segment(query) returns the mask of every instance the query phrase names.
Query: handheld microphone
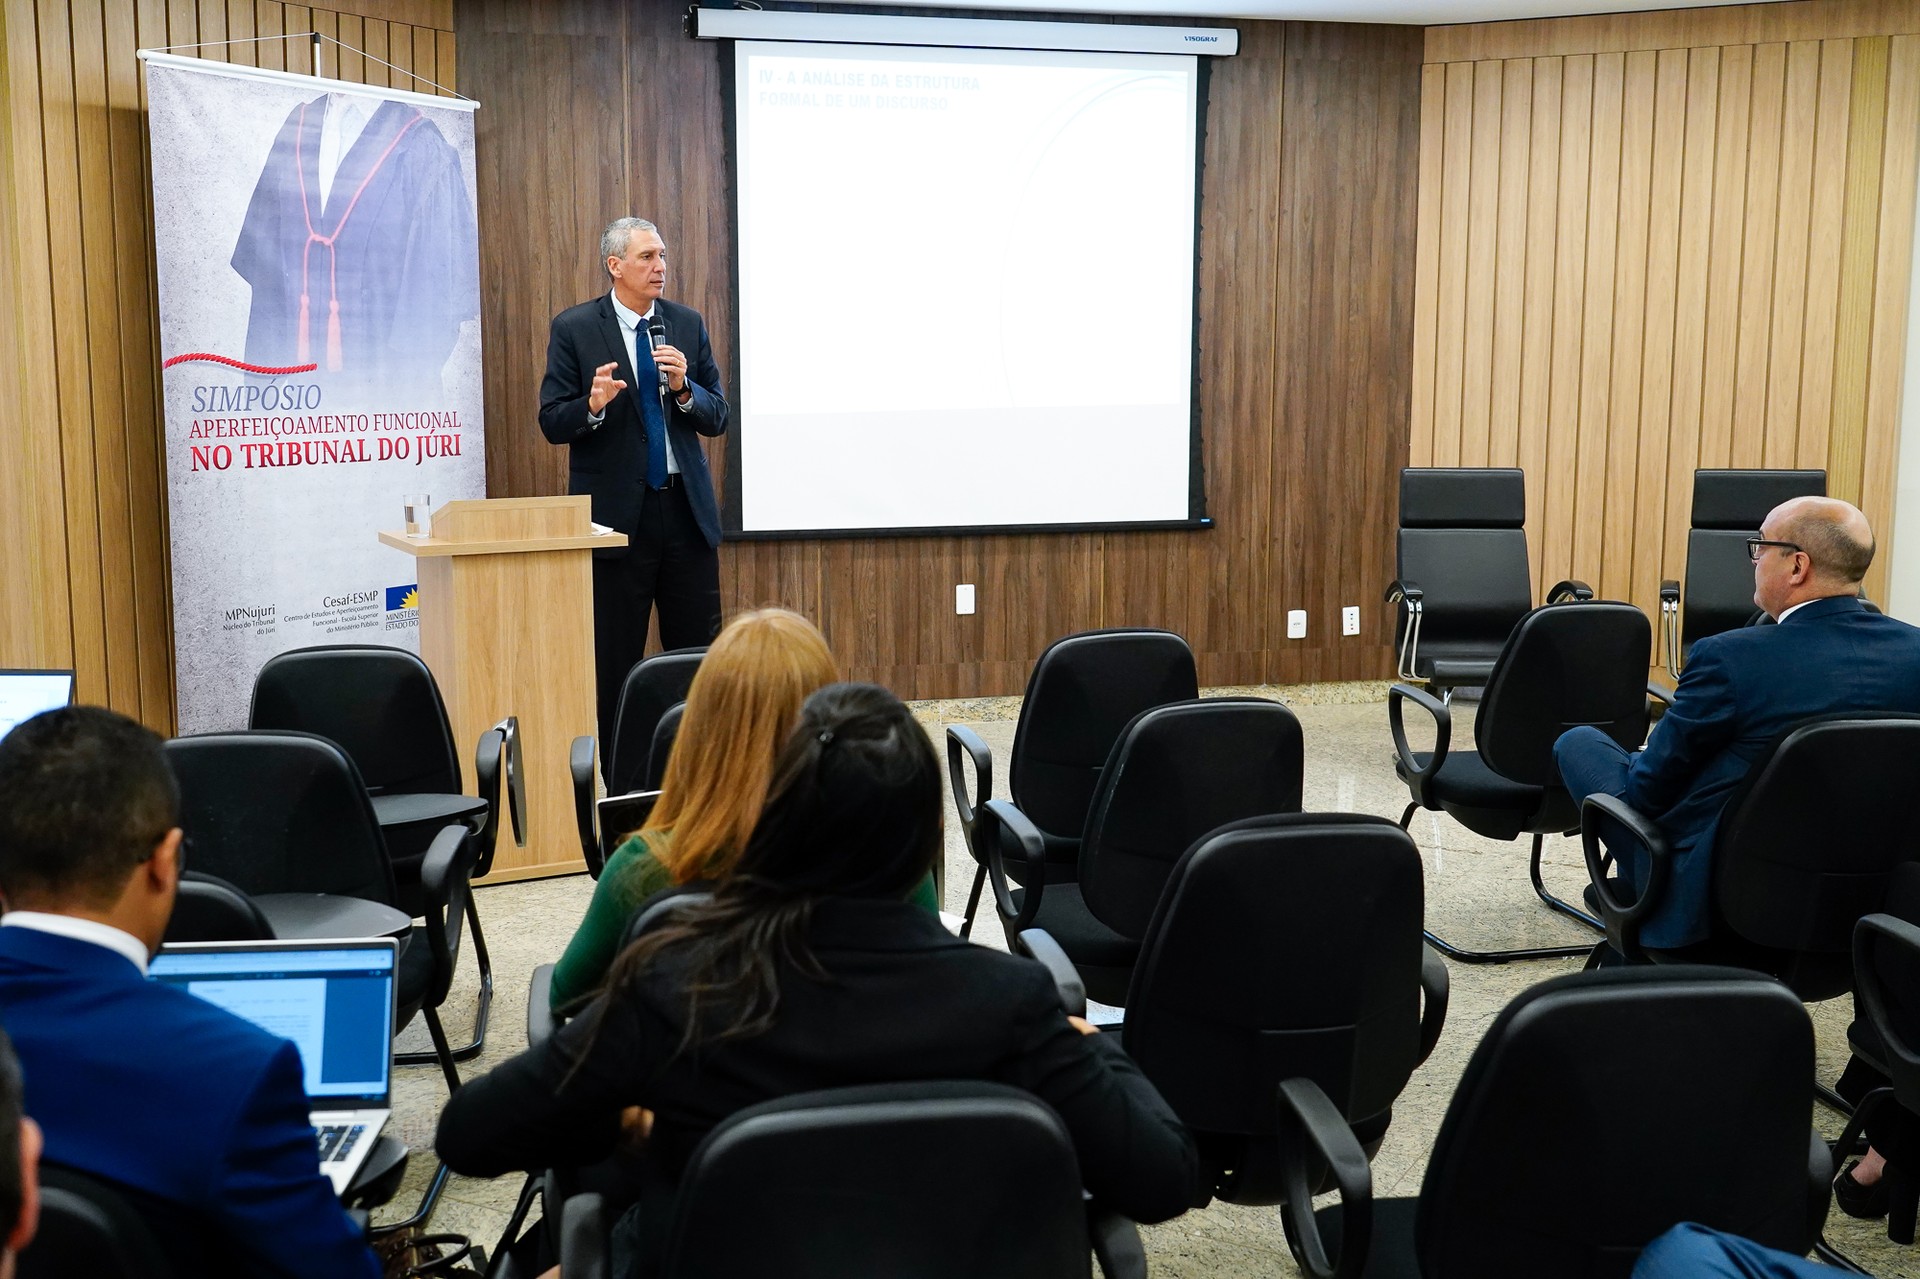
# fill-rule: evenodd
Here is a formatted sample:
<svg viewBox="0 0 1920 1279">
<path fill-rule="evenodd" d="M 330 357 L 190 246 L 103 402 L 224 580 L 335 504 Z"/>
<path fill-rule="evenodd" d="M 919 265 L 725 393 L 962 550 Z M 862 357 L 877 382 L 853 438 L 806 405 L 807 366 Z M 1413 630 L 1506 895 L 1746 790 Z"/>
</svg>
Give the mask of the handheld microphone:
<svg viewBox="0 0 1920 1279">
<path fill-rule="evenodd" d="M 655 351 L 665 343 L 666 330 L 663 321 L 656 315 L 649 320 L 647 331 L 651 350 Z M 664 393 L 668 388 L 668 375 L 665 370 L 657 367 L 660 390 Z"/>
</svg>

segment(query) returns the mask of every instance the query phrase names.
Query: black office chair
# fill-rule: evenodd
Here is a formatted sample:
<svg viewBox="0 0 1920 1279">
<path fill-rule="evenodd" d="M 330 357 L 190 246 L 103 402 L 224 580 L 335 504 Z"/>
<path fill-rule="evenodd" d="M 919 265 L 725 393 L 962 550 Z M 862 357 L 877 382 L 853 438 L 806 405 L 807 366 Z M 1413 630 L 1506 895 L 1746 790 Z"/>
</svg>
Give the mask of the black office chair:
<svg viewBox="0 0 1920 1279">
<path fill-rule="evenodd" d="M 1373 1199 L 1364 1177 L 1346 1179 L 1339 1203 L 1309 1217 L 1310 1203 L 1291 1198 L 1282 1211 L 1294 1257 L 1310 1278 L 1539 1279 L 1544 1276 L 1626 1279 L 1643 1247 L 1673 1225 L 1691 1220 L 1802 1256 L 1814 1244 L 1829 1206 L 1832 1157 L 1809 1121 L 1804 1089 L 1815 1059 L 1812 1024 L 1796 998 L 1776 982 L 1739 970 L 1692 966 L 1660 970 L 1614 969 L 1559 977 L 1523 992 L 1498 1016 L 1470 1060 L 1436 1138 L 1418 1199 Z M 1360 1159 L 1348 1129 L 1296 1103 L 1301 1090 L 1282 1087 L 1294 1177 L 1306 1181 L 1321 1150 L 1349 1169 Z"/>
<path fill-rule="evenodd" d="M 1120 628 L 1077 633 L 1051 643 L 1035 663 L 1023 697 L 1008 770 L 1007 795 L 1039 832 L 1044 842 L 1046 875 L 1056 880 L 1071 880 L 1076 873 L 1079 845 L 1090 806 L 1111 750 L 1122 729 L 1144 709 L 1198 698 L 1197 670 L 1191 649 L 1183 638 L 1167 630 Z M 960 936 L 970 936 L 986 877 L 987 858 L 977 813 L 993 798 L 991 752 L 977 733 L 961 725 L 949 725 L 946 734 L 951 789 L 965 844 L 977 865 Z M 1026 865 L 1011 868 L 1017 882 L 1026 882 Z"/>
<path fill-rule="evenodd" d="M 1111 1005 L 1124 1003 L 1141 944 L 1172 868 L 1204 833 L 1245 818 L 1300 811 L 1304 750 L 1299 722 L 1282 703 L 1255 698 L 1219 698 L 1174 703 L 1139 712 L 1118 736 L 1092 799 L 1074 881 L 1049 881 L 1045 835 L 1012 801 L 992 800 L 979 810 L 995 902 L 1010 943 L 1031 927 L 1046 931 L 1071 959 L 1092 999 Z"/>
<path fill-rule="evenodd" d="M 44 1161 L 39 1165 L 40 1215 L 36 1235 L 18 1257 L 16 1274 L 22 1279 L 174 1279 L 176 1273 L 143 1214 L 116 1187 L 78 1171 Z"/>
<path fill-rule="evenodd" d="M 1665 579 L 1660 588 L 1662 662 L 1671 678 L 1678 681 L 1687 654 L 1697 639 L 1746 626 L 1755 614 L 1753 568 L 1745 545 L 1773 508 L 1794 497 L 1826 495 L 1826 471 L 1820 470 L 1698 469 L 1694 474 L 1691 524 L 1687 546 L 1684 605 L 1680 581 Z"/>
<path fill-rule="evenodd" d="M 1540 868 L 1546 834 L 1574 832 L 1580 813 L 1561 783 L 1551 750 L 1559 735 L 1578 724 L 1598 727 L 1627 749 L 1639 749 L 1647 733 L 1646 673 L 1651 653 L 1651 627 L 1643 612 L 1618 601 L 1548 604 L 1525 615 L 1510 634 L 1493 668 L 1474 725 L 1476 751 L 1453 749 L 1450 706 L 1425 690 L 1399 683 L 1390 688 L 1388 709 L 1398 772 L 1413 796 L 1399 821 L 1404 829 L 1419 808 L 1446 812 L 1476 834 L 1505 841 L 1532 834 L 1529 872 L 1534 891 L 1550 908 L 1598 929 L 1599 920 L 1546 890 Z M 1478 964 L 1587 954 L 1590 945 L 1475 951 L 1460 948 L 1429 932 L 1428 939 L 1448 957 Z M 1403 716 L 1410 701 L 1436 721 L 1434 750 L 1417 753 L 1408 743 Z"/>
<path fill-rule="evenodd" d="M 464 795 L 460 762 L 443 700 L 431 671 L 417 655 L 400 647 L 343 645 L 296 649 L 271 657 L 256 676 L 249 719 L 251 729 L 311 733 L 335 741 L 353 760 L 367 786 L 394 871 L 398 907 L 417 917 L 426 911 L 420 888 L 420 866 L 433 839 L 450 822 L 465 826 L 473 838 L 474 875 L 481 878 L 491 870 L 497 842 L 502 755 L 508 743 L 500 727 L 482 734 L 475 753 L 477 796 Z M 483 1049 L 493 993 L 492 965 L 475 903 L 469 895 L 468 912 L 479 979 L 473 1035 L 455 1051 L 456 1060 L 471 1059 Z M 396 1059 L 402 1064 L 428 1064 L 432 1053 L 404 1053 Z"/>
<path fill-rule="evenodd" d="M 658 788 L 656 781 L 646 784 L 656 731 L 663 716 L 675 705 L 683 703 L 707 649 L 698 647 L 671 650 L 646 657 L 629 669 L 618 700 L 614 724 L 601 754 L 602 774 L 609 797 Z M 595 822 L 594 754 L 596 745 L 594 737 L 575 737 L 570 749 L 570 770 L 575 799 L 575 814 L 584 858 L 591 877 L 598 879 L 607 851 Z"/>
<path fill-rule="evenodd" d="M 660 789 L 685 710 L 685 701 L 676 703 L 661 714 L 654 730 L 641 789 L 645 791 L 656 791 Z"/>
<path fill-rule="evenodd" d="M 1771 745 L 1728 798 L 1719 821 L 1714 846 L 1690 854 L 1711 857 L 1711 932 L 1706 941 L 1676 950 L 1647 947 L 1640 938 L 1643 925 L 1665 902 L 1673 872 L 1673 855 L 1659 829 L 1648 819 L 1611 796 L 1590 796 L 1584 805 L 1583 846 L 1608 946 L 1632 962 L 1728 964 L 1773 975 L 1808 1002 L 1832 998 L 1852 988 L 1854 969 L 1853 934 L 1857 920 L 1882 909 L 1896 866 L 1920 857 L 1920 836 L 1913 828 L 1907 789 L 1920 774 L 1920 715 L 1825 715 L 1797 726 Z M 1636 843 L 1649 868 L 1648 883 L 1638 896 L 1613 873 L 1614 855 L 1603 847 L 1601 815 L 1615 823 L 1612 838 Z"/>
<path fill-rule="evenodd" d="M 1304 1078 L 1317 1086 L 1369 1156 L 1379 1149 L 1400 1092 L 1437 1042 L 1445 1017 L 1449 985 L 1445 964 L 1422 943 L 1423 868 L 1412 838 L 1385 818 L 1349 814 L 1291 814 L 1238 821 L 1202 836 L 1175 865 L 1148 928 L 1126 1002 L 1123 1047 L 1192 1132 L 1202 1154 L 1201 1194 L 1237 1204 L 1279 1204 L 1288 1194 L 1279 1144 L 1278 1084 Z M 1032 929 L 1021 938 L 1065 986 L 1073 975 L 1051 939 Z"/>
<path fill-rule="evenodd" d="M 1524 476 L 1518 468 L 1404 468 L 1401 473 L 1396 580 L 1388 585 L 1384 602 L 1396 605 L 1399 648 L 1397 675 L 1402 682 L 1422 684 L 1448 698 L 1455 687 L 1485 685 L 1512 629 L 1532 607 L 1533 589 L 1524 527 L 1525 513 Z M 1547 602 L 1593 597 L 1584 582 L 1568 579 L 1548 591 Z"/>
<path fill-rule="evenodd" d="M 1876 913 L 1858 920 L 1851 943 L 1855 970 L 1856 1017 L 1847 1034 L 1853 1053 L 1891 1082 L 1862 1096 L 1834 1149 L 1835 1177 L 1842 1161 L 1854 1152 L 1866 1127 L 1887 1105 L 1896 1106 L 1910 1117 L 1906 1129 L 1920 1128 L 1920 925 L 1890 914 Z M 1920 1212 L 1919 1186 L 1902 1176 L 1892 1186 L 1888 1225 L 1889 1240 L 1912 1245 Z M 1816 1251 L 1827 1261 L 1859 1272 L 1858 1267 L 1823 1241 Z M 1915 1152 L 1899 1149 L 1889 1157 L 1909 1161 Z"/>
<path fill-rule="evenodd" d="M 179 942 L 274 940 L 275 934 L 271 923 L 253 900 L 231 883 L 188 867 L 182 875 L 163 941 L 168 943 Z"/>
<path fill-rule="evenodd" d="M 1086 1202 L 1072 1142 L 1057 1115 L 1037 1098 L 1018 1089 L 986 1082 L 932 1081 L 825 1090 L 782 1098 L 740 1110 L 714 1129 L 695 1151 L 681 1180 L 663 1273 L 676 1279 L 773 1274 L 789 1279 L 841 1279 L 856 1275 L 909 1275 L 919 1279 L 1063 1279 L 1088 1276 L 1090 1250 L 1109 1279 L 1148 1273 L 1134 1224 Z M 992 1169 L 1018 1170 L 1012 1178 L 985 1174 Z"/>
<path fill-rule="evenodd" d="M 275 904 L 315 894 L 395 906 L 393 874 L 370 797 L 350 757 L 334 742 L 311 734 L 246 732 L 177 737 L 163 747 L 180 787 L 182 823 L 195 865 L 251 895 L 280 936 L 289 934 L 275 919 Z M 461 1081 L 438 1014 L 454 979 L 473 870 L 473 843 L 467 826 L 451 822 L 435 838 L 420 866 L 423 924 L 413 926 L 404 940 L 396 982 L 396 1034 L 418 1014 L 425 1022 L 450 1093 Z M 391 1228 L 424 1222 L 437 1201 L 448 1171 L 441 1165 L 416 1216 Z"/>
</svg>

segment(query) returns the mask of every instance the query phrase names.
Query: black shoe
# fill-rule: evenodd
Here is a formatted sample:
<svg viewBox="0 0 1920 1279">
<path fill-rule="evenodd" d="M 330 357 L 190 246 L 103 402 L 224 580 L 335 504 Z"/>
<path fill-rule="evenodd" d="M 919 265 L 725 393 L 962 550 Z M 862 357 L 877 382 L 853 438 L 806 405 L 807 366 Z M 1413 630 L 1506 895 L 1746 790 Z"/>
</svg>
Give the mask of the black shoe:
<svg viewBox="0 0 1920 1279">
<path fill-rule="evenodd" d="M 1885 1175 L 1870 1185 L 1863 1185 L 1855 1180 L 1852 1174 L 1860 1161 L 1850 1161 L 1833 1183 L 1835 1200 L 1844 1213 L 1857 1219 L 1872 1220 L 1887 1216 L 1890 1205 L 1889 1185 Z"/>
</svg>

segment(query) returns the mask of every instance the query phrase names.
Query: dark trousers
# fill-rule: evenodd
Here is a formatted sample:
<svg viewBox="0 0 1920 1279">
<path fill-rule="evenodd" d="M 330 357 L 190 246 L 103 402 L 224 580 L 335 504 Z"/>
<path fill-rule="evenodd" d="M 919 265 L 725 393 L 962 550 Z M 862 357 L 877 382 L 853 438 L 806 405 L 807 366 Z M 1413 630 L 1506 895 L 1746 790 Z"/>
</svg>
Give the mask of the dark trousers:
<svg viewBox="0 0 1920 1279">
<path fill-rule="evenodd" d="M 662 646 L 667 649 L 708 645 L 718 633 L 721 620 L 717 550 L 708 545 L 693 516 L 684 488 L 676 475 L 672 488 L 648 492 L 642 503 L 637 527 L 624 556 L 596 556 L 593 561 L 594 622 L 599 728 L 603 775 L 608 761 L 620 691 L 628 672 L 644 655 L 650 612 L 658 607 Z"/>
<path fill-rule="evenodd" d="M 1632 755 L 1599 729 L 1582 725 L 1566 731 L 1554 744 L 1554 758 L 1563 784 L 1577 805 L 1595 793 L 1623 799 Z M 1616 855 L 1614 874 L 1631 886 L 1636 893 L 1644 887 L 1649 872 L 1634 842 L 1621 836 L 1618 824 L 1604 820 L 1599 832 L 1603 846 Z"/>
</svg>

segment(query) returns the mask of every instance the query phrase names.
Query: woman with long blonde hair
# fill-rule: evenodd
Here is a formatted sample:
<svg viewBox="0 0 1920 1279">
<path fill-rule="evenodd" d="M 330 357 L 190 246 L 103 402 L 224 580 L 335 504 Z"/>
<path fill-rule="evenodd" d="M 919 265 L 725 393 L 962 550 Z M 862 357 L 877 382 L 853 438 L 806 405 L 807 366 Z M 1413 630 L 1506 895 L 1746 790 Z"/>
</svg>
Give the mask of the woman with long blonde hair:
<svg viewBox="0 0 1920 1279">
<path fill-rule="evenodd" d="M 566 1008 L 592 994 L 602 984 L 629 920 L 652 896 L 680 884 L 726 880 L 761 814 L 776 754 L 791 732 L 807 696 L 839 679 L 835 661 L 820 630 L 797 612 L 769 608 L 742 614 L 727 625 L 709 648 L 690 687 L 680 728 L 663 778 L 659 800 L 643 827 L 626 838 L 609 858 L 578 930 L 555 967 L 550 991 L 554 1008 Z M 937 911 L 930 880 L 916 892 L 914 900 Z"/>
</svg>

